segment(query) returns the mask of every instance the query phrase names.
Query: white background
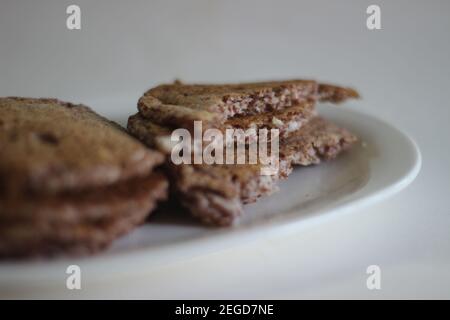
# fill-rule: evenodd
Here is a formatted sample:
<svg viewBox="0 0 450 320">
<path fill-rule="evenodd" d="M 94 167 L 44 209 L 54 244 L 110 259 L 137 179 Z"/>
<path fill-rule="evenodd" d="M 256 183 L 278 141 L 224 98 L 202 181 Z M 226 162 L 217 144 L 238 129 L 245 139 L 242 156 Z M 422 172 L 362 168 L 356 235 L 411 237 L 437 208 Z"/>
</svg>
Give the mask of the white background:
<svg viewBox="0 0 450 320">
<path fill-rule="evenodd" d="M 171 81 L 176 78 L 186 81 L 219 82 L 304 77 L 354 86 L 361 92 L 363 99 L 358 107 L 365 112 L 376 115 L 411 134 L 420 147 L 423 158 L 422 170 L 415 182 L 395 197 L 366 209 L 310 228 L 295 235 L 271 238 L 155 269 L 152 278 L 136 281 L 127 280 L 119 287 L 104 287 L 87 294 L 93 297 L 204 298 L 450 298 L 450 143 L 450 106 L 450 1 L 261 1 L 219 1 L 209 0 L 181 1 L 25 1 L 0 0 L 0 95 L 49 96 L 77 102 L 89 102 L 99 98 L 125 94 L 137 97 L 146 89 L 158 83 Z M 66 30 L 66 6 L 75 3 L 81 6 L 82 13 L 82 31 Z M 366 28 L 366 7 L 371 4 L 380 4 L 382 12 L 382 30 L 370 31 Z M 370 292 L 366 287 L 366 266 L 378 264 L 382 271 L 382 290 Z M 110 110 L 122 124 L 128 115 L 122 110 Z"/>
</svg>

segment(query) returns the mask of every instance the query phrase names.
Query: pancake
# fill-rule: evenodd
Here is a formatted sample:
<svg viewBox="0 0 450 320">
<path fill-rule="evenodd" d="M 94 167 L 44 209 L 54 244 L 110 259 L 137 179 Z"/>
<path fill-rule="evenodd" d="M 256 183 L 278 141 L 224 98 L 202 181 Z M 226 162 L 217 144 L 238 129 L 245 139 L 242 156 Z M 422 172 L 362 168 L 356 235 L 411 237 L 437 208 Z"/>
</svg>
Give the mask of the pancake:
<svg viewBox="0 0 450 320">
<path fill-rule="evenodd" d="M 163 160 L 161 154 L 144 148 L 141 143 L 132 138 L 118 125 L 100 116 L 87 107 L 59 101 L 55 99 L 40 99 L 9 97 L 11 98 L 0 98 L 0 149 L 2 153 L 0 157 L 0 193 L 19 193 L 26 192 L 55 193 L 65 190 L 72 190 L 112 184 L 134 177 L 147 175 L 153 167 Z"/>
<path fill-rule="evenodd" d="M 272 175 L 261 175 L 262 164 L 249 164 L 247 160 L 245 164 L 185 164 L 175 165 L 170 159 L 170 150 L 164 144 L 158 143 L 159 134 L 165 137 L 169 131 L 158 125 L 154 125 L 148 120 L 138 114 L 131 117 L 128 126 L 129 132 L 145 143 L 153 147 L 160 148 L 167 158 L 165 168 L 166 172 L 170 179 L 171 188 L 183 204 L 192 214 L 206 224 L 221 226 L 229 226 L 236 222 L 243 211 L 243 204 L 257 201 L 261 197 L 269 195 L 278 190 L 277 183 L 280 179 L 287 178 L 295 165 L 307 166 L 332 159 L 355 143 L 357 139 L 352 133 L 322 118 L 316 116 L 310 120 L 286 139 L 280 141 L 279 160 L 279 171 Z M 247 148 L 246 157 L 250 152 Z"/>
<path fill-rule="evenodd" d="M 156 124 L 191 129 L 195 120 L 202 120 L 204 128 L 221 128 L 223 123 L 234 117 L 242 118 L 261 114 L 269 114 L 295 106 L 308 106 L 307 101 L 328 101 L 339 103 L 349 98 L 355 98 L 359 97 L 358 93 L 353 89 L 318 83 L 312 80 L 292 80 L 288 81 L 259 82 L 251 83 L 217 85 L 183 84 L 179 82 L 157 86 L 145 92 L 138 102 L 138 108 L 141 115 Z"/>
<path fill-rule="evenodd" d="M 122 183 L 117 187 L 111 187 L 101 190 L 91 190 L 76 194 L 61 196 L 48 196 L 44 199 L 33 199 L 25 203 L 5 204 L 0 204 L 0 258 L 44 257 L 60 255 L 80 255 L 91 254 L 108 247 L 116 238 L 127 233 L 144 222 L 156 206 L 157 201 L 164 200 L 167 194 L 167 180 L 162 174 L 152 174 L 148 178 Z"/>
<path fill-rule="evenodd" d="M 98 115 L 86 106 L 62 102 L 55 99 L 9 98 L 0 98 L 0 204 L 0 258 L 20 258 L 32 256 L 51 256 L 59 254 L 82 254 L 95 252 L 106 247 L 117 237 L 128 232 L 144 221 L 159 201 L 166 198 L 168 182 L 163 174 L 154 172 L 154 168 L 164 161 L 163 154 L 147 148 L 116 124 Z"/>
</svg>

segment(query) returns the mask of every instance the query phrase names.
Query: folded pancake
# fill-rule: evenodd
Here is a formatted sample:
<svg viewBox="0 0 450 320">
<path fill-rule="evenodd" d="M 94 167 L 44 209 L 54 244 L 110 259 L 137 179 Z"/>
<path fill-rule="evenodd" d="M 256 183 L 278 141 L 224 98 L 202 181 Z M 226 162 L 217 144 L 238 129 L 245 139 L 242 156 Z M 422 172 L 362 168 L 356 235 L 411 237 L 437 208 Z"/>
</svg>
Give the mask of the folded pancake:
<svg viewBox="0 0 450 320">
<path fill-rule="evenodd" d="M 147 91 L 139 100 L 138 107 L 140 114 L 154 123 L 160 125 L 192 130 L 194 120 L 202 121 L 203 129 L 214 128 L 222 129 L 229 128 L 261 128 L 274 125 L 282 127 L 285 133 L 289 127 L 291 132 L 300 127 L 310 116 L 316 100 L 338 103 L 350 98 L 355 98 L 359 97 L 358 93 L 353 89 L 318 83 L 312 80 L 292 80 L 288 81 L 262 82 L 240 84 L 214 85 L 183 84 L 178 82 L 173 84 L 161 85 Z M 289 114 L 294 114 L 288 125 L 283 126 L 284 121 L 277 118 Z"/>
<path fill-rule="evenodd" d="M 351 133 L 319 117 L 314 117 L 286 139 L 280 142 L 279 171 L 272 175 L 261 175 L 261 163 L 251 164 L 218 164 L 206 165 L 185 164 L 175 165 L 170 159 L 170 149 L 160 140 L 161 136 L 166 136 L 171 131 L 154 123 L 138 114 L 129 119 L 128 128 L 129 132 L 148 145 L 159 149 L 167 155 L 165 170 L 170 180 L 171 186 L 183 205 L 196 217 L 207 224 L 219 226 L 228 226 L 234 223 L 243 211 L 242 204 L 253 202 L 263 196 L 269 195 L 277 190 L 277 181 L 286 177 L 291 173 L 293 165 L 304 165 L 316 164 L 323 160 L 328 160 L 334 158 L 341 152 L 347 149 L 356 141 L 356 137 Z M 245 155 L 249 155 L 249 149 Z"/>
</svg>

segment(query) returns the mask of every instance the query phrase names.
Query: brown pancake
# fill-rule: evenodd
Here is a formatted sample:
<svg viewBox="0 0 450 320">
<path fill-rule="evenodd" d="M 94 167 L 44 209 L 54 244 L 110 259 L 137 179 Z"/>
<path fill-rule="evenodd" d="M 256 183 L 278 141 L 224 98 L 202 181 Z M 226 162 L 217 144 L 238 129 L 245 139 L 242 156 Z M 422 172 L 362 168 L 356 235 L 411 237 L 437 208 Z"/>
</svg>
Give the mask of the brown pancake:
<svg viewBox="0 0 450 320">
<path fill-rule="evenodd" d="M 299 130 L 310 119 L 316 115 L 314 100 L 308 100 L 287 108 L 273 112 L 269 112 L 246 116 L 236 116 L 229 119 L 225 122 L 220 131 L 225 131 L 225 129 L 241 129 L 246 130 L 251 129 L 255 129 L 255 133 L 254 136 L 247 135 L 251 144 L 257 140 L 259 129 L 279 129 L 279 138 L 286 138 L 294 132 Z"/>
<path fill-rule="evenodd" d="M 226 120 L 236 116 L 242 117 L 275 112 L 291 107 L 300 105 L 304 102 L 310 100 L 316 101 L 320 99 L 322 101 L 341 102 L 348 98 L 358 98 L 358 93 L 353 89 L 318 83 L 311 80 L 292 80 L 286 81 L 261 82 L 240 84 L 212 85 L 184 84 L 177 82 L 173 84 L 161 85 L 147 91 L 138 102 L 138 109 L 142 116 L 151 120 L 154 124 L 192 129 L 193 121 L 202 120 L 204 128 L 214 127 L 219 128 Z"/>
<path fill-rule="evenodd" d="M 184 206 L 188 208 L 194 216 L 209 224 L 223 226 L 231 225 L 242 213 L 242 203 L 248 203 L 256 201 L 260 197 L 270 194 L 277 190 L 277 181 L 289 175 L 293 165 L 307 165 L 316 164 L 323 160 L 331 159 L 350 147 L 357 140 L 354 135 L 319 117 L 315 117 L 309 121 L 299 130 L 295 132 L 288 138 L 280 142 L 280 169 L 277 174 L 270 176 L 261 176 L 261 165 L 257 164 L 209 165 L 204 164 L 200 165 L 186 164 L 176 165 L 167 160 L 166 171 L 170 177 L 171 184 Z M 157 133 L 168 134 L 162 127 L 149 125 L 149 121 L 137 115 L 132 117 L 128 125 L 130 132 L 146 143 L 157 146 Z M 154 129 L 146 132 L 146 128 Z M 163 152 L 169 154 L 165 148 Z"/>
<path fill-rule="evenodd" d="M 166 199 L 168 181 L 161 173 L 154 173 L 145 178 L 139 178 L 108 187 L 58 195 L 48 195 L 41 197 L 33 197 L 19 201 L 0 199 L 0 257 L 45 256 L 58 254 L 91 253 L 108 246 L 113 240 L 142 223 L 154 208 L 158 200 Z"/>
<path fill-rule="evenodd" d="M 0 159 L 0 194 L 19 194 L 23 192 L 56 193 L 67 190 L 73 190 L 113 184 L 131 178 L 148 175 L 154 166 L 162 162 L 162 155 L 143 147 L 141 143 L 132 138 L 116 124 L 98 115 L 86 106 L 63 102 L 53 99 L 11 98 L 0 98 L 0 149 L 2 153 Z"/>
<path fill-rule="evenodd" d="M 357 141 L 357 137 L 352 133 L 346 129 L 340 127 L 320 117 L 315 117 L 308 122 L 303 128 L 282 142 L 282 147 L 280 147 L 280 158 L 284 159 L 294 165 L 301 165 L 306 166 L 319 163 L 323 160 L 330 160 L 335 158 L 343 151 L 348 149 Z"/>
<path fill-rule="evenodd" d="M 53 99 L 13 98 L 0 98 L 0 204 L 0 257 L 19 257 L 35 255 L 53 255 L 58 253 L 91 252 L 107 246 L 114 239 L 144 221 L 157 202 L 166 196 L 167 180 L 161 173 L 151 173 L 154 167 L 164 161 L 162 153 L 148 149 L 116 124 L 98 115 L 86 106 L 63 102 Z"/>
</svg>

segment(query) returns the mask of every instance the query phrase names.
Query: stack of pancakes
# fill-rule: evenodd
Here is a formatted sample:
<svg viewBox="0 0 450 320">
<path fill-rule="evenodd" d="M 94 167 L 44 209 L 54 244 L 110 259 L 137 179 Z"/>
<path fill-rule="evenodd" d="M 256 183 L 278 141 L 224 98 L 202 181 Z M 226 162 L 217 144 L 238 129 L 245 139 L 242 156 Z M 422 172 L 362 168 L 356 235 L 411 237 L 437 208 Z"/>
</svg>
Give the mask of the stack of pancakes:
<svg viewBox="0 0 450 320">
<path fill-rule="evenodd" d="M 170 178 L 171 186 L 180 201 L 194 215 L 207 224 L 225 226 L 233 224 L 243 212 L 243 204 L 252 202 L 277 190 L 277 181 L 288 176 L 295 165 L 305 166 L 332 159 L 355 143 L 357 139 L 352 133 L 320 117 L 315 108 L 317 101 L 341 102 L 349 98 L 358 98 L 358 93 L 352 89 L 323 84 L 308 80 L 287 81 L 220 85 L 189 85 L 178 82 L 153 88 L 146 92 L 138 102 L 138 113 L 130 117 L 128 123 L 128 131 L 149 146 L 158 149 L 166 155 L 165 171 Z M 246 142 L 249 146 L 257 140 L 259 129 L 279 129 L 279 171 L 271 175 L 261 175 L 261 164 L 174 164 L 171 160 L 171 145 L 167 143 L 173 130 L 183 128 L 193 132 L 195 121 L 201 121 L 203 130 L 214 128 L 224 133 L 226 129 L 253 129 L 246 136 Z"/>
<path fill-rule="evenodd" d="M 85 106 L 61 102 L 53 99 L 0 98 L 0 257 L 18 257 L 34 255 L 52 255 L 60 253 L 89 253 L 104 248 L 116 238 L 143 222 L 155 206 L 157 201 L 165 198 L 168 184 L 164 175 L 152 170 L 165 159 L 161 153 L 148 149 L 116 124 L 101 117 Z"/>
</svg>

